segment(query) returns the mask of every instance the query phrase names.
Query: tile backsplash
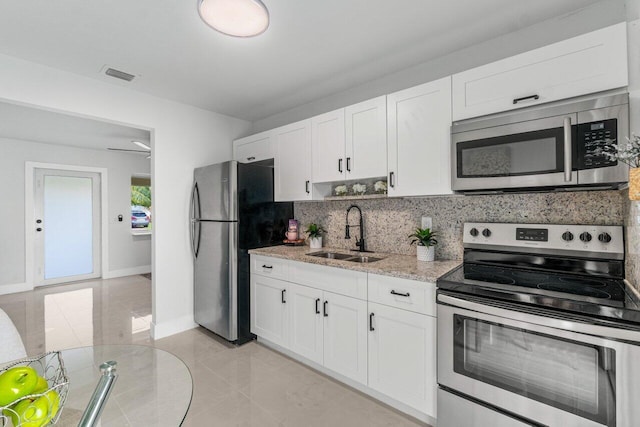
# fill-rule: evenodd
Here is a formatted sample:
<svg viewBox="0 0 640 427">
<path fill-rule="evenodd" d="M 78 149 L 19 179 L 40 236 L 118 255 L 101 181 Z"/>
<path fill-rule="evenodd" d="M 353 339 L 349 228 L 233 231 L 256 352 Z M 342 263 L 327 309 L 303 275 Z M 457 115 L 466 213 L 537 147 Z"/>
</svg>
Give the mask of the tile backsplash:
<svg viewBox="0 0 640 427">
<path fill-rule="evenodd" d="M 578 192 L 462 196 L 458 195 L 418 198 L 398 198 L 359 200 L 351 201 L 347 200 L 304 202 L 295 202 L 295 215 L 304 228 L 311 222 L 322 224 L 327 230 L 324 245 L 348 249 L 355 248 L 355 237 L 359 235 L 357 227 L 351 230 L 351 239 L 345 239 L 345 217 L 347 208 L 352 204 L 356 204 L 363 210 L 365 235 L 367 250 L 403 254 L 416 254 L 416 247 L 410 245 L 408 237 L 421 223 L 421 216 L 430 216 L 433 220 L 433 228 L 438 234 L 439 243 L 436 247 L 436 259 L 461 259 L 463 254 L 462 239 L 462 227 L 465 222 L 504 222 L 621 225 L 631 217 L 631 211 L 635 212 L 634 218 L 640 217 L 640 208 L 637 204 L 630 206 L 626 200 L 626 192 L 614 191 L 582 191 Z M 358 224 L 358 210 L 351 210 L 349 224 Z M 640 246 L 640 238 L 636 238 L 634 248 L 636 256 Z M 632 269 L 637 276 L 639 268 L 632 264 Z M 640 228 L 639 222 L 635 230 Z"/>
</svg>

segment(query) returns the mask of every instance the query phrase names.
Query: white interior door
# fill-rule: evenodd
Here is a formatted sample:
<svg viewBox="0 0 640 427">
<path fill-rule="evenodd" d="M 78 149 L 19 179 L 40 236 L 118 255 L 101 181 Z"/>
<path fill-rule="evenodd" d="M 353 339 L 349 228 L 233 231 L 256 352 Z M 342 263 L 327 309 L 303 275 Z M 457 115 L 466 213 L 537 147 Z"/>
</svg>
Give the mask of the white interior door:
<svg viewBox="0 0 640 427">
<path fill-rule="evenodd" d="M 33 226 L 35 230 L 35 285 L 40 286 L 101 277 L 101 243 L 100 174 L 93 173 L 47 169 L 35 169 L 34 190 L 34 203 L 35 223 L 26 226 Z"/>
</svg>

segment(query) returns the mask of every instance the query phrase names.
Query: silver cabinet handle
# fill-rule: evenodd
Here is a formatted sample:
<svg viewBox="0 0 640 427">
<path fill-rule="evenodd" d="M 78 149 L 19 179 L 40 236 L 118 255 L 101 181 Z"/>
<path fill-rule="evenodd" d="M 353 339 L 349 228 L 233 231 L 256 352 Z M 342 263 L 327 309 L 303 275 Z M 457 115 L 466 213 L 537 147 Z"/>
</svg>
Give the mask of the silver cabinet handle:
<svg viewBox="0 0 640 427">
<path fill-rule="evenodd" d="M 571 117 L 565 117 L 564 120 L 564 181 L 569 183 L 572 179 L 572 134 Z"/>
</svg>

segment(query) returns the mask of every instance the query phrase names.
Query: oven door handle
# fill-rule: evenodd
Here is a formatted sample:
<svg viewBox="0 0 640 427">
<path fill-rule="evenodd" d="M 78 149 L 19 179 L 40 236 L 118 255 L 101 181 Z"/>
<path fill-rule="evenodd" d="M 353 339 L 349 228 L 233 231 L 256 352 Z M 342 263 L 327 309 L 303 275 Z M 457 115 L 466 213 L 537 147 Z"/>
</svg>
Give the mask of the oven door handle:
<svg viewBox="0 0 640 427">
<path fill-rule="evenodd" d="M 481 303 L 441 293 L 437 295 L 437 303 L 499 317 L 556 329 L 586 334 L 597 337 L 625 341 L 640 346 L 640 329 L 604 326 L 599 324 L 589 323 L 587 319 L 580 319 L 576 316 L 558 311 L 539 309 L 533 309 L 523 306 L 500 301 L 500 307 L 493 305 L 489 302 Z"/>
</svg>

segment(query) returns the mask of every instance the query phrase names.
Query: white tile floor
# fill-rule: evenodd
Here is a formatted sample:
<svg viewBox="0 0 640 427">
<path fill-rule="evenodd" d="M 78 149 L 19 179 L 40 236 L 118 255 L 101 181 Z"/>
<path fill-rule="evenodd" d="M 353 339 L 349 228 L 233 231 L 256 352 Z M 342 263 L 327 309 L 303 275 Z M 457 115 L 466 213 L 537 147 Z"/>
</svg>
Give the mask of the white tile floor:
<svg viewBox="0 0 640 427">
<path fill-rule="evenodd" d="M 160 340 L 153 340 L 148 336 L 151 317 L 151 281 L 141 276 L 131 276 L 123 278 L 93 281 L 42 288 L 30 292 L 0 296 L 0 306 L 13 320 L 22 337 L 29 355 L 36 355 L 47 351 L 99 344 L 137 344 L 153 346 L 166 350 L 180 357 L 189 366 L 194 382 L 192 403 L 183 426 L 414 426 L 423 425 L 376 401 L 265 347 L 253 342 L 240 347 L 232 347 L 202 328 L 195 329 Z"/>
</svg>

